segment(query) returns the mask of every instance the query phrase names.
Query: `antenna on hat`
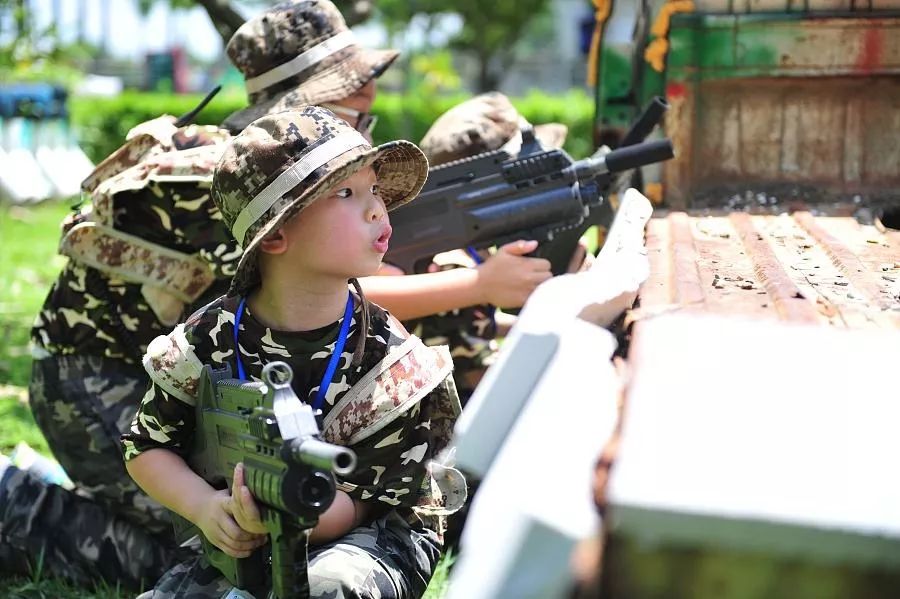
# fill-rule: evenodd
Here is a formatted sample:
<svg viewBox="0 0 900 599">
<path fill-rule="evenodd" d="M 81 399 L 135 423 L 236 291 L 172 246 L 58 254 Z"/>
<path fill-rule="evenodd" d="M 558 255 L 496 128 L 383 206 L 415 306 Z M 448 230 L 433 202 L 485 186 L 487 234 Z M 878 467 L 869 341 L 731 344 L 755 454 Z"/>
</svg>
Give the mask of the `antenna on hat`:
<svg viewBox="0 0 900 599">
<path fill-rule="evenodd" d="M 174 126 L 178 128 L 183 127 L 191 123 L 196 116 L 221 90 L 222 86 L 217 84 L 204 98 L 197 106 L 180 117 L 175 121 Z"/>
</svg>

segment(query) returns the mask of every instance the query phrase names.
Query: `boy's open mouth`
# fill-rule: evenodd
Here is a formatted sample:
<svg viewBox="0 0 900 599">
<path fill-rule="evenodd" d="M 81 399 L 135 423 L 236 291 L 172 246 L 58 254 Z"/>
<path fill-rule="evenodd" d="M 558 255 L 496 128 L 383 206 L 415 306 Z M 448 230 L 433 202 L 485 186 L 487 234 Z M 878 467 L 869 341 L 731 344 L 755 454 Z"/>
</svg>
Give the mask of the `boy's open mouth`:
<svg viewBox="0 0 900 599">
<path fill-rule="evenodd" d="M 389 245 L 389 241 L 392 233 L 392 229 L 389 224 L 385 226 L 378 238 L 373 242 L 373 246 L 377 252 L 382 253 L 386 253 Z"/>
</svg>

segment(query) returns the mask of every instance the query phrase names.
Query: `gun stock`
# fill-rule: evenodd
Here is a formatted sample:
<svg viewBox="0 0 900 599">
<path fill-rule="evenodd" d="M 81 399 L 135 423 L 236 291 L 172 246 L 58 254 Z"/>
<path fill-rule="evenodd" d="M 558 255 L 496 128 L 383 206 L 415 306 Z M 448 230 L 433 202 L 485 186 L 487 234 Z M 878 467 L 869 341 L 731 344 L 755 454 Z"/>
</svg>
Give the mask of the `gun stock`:
<svg viewBox="0 0 900 599">
<path fill-rule="evenodd" d="M 263 382 L 245 382 L 231 378 L 230 368 L 216 370 L 204 365 L 198 396 L 195 444 L 187 460 L 192 469 L 215 488 L 224 489 L 230 485 L 235 465 L 243 462 L 245 483 L 255 498 L 270 538 L 269 545 L 257 550 L 248 558 L 231 558 L 200 535 L 206 558 L 234 585 L 262 597 L 271 590 L 275 597 L 307 597 L 309 592 L 306 572 L 308 531 L 317 523 L 319 515 L 329 507 L 335 496 L 335 474 L 349 474 L 356 466 L 356 456 L 350 449 L 323 442 L 319 437 L 319 428 L 311 407 L 300 401 L 289 385 L 293 374 L 284 362 L 273 362 L 263 369 Z M 197 527 L 174 514 L 177 538 L 182 543 L 200 532 Z M 266 565 L 271 556 L 271 568 Z"/>
</svg>

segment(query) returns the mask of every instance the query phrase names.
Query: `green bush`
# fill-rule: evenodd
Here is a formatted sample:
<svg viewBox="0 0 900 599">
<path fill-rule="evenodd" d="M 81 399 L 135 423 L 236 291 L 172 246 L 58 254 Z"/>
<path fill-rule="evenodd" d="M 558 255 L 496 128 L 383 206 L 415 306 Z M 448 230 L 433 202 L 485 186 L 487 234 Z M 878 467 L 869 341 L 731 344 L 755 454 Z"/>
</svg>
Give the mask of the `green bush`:
<svg viewBox="0 0 900 599">
<path fill-rule="evenodd" d="M 179 95 L 147 92 L 127 91 L 114 98 L 76 97 L 69 100 L 72 127 L 77 131 L 81 147 L 94 162 L 102 160 L 123 143 L 126 133 L 136 125 L 164 114 L 180 116 L 196 107 L 203 98 L 202 94 Z M 219 94 L 201 112 L 195 122 L 202 124 L 218 124 L 232 112 L 244 106 L 247 102 L 242 94 Z"/>
<path fill-rule="evenodd" d="M 182 115 L 193 108 L 202 100 L 202 95 L 180 95 L 134 92 L 127 92 L 115 98 L 73 98 L 70 102 L 72 123 L 78 132 L 82 147 L 92 160 L 99 161 L 121 145 L 127 131 L 138 124 L 164 114 Z M 566 147 L 576 159 L 591 153 L 591 135 L 593 112 L 593 102 L 587 94 L 578 89 L 561 95 L 549 95 L 536 90 L 523 97 L 511 99 L 515 106 L 526 119 L 535 124 L 554 122 L 566 124 L 570 129 Z M 426 95 L 381 93 L 377 97 L 373 111 L 379 115 L 379 122 L 374 132 L 377 142 L 393 139 L 407 139 L 419 141 L 435 119 L 452 106 L 466 99 L 465 95 L 432 96 Z M 218 124 L 234 111 L 247 105 L 244 96 L 237 94 L 219 94 L 198 116 L 196 122 L 202 124 Z"/>
</svg>

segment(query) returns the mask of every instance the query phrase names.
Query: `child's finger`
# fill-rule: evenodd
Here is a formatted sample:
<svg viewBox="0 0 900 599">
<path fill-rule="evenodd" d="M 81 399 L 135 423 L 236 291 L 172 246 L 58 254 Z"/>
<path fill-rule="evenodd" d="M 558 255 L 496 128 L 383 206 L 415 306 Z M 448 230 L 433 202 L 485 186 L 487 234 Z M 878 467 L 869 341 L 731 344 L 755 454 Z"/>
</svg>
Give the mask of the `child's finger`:
<svg viewBox="0 0 900 599">
<path fill-rule="evenodd" d="M 250 548 L 238 546 L 240 545 L 229 537 L 225 531 L 220 529 L 209 539 L 214 545 L 233 557 L 245 557 L 239 554 L 250 552 Z"/>
<path fill-rule="evenodd" d="M 255 523 L 261 524 L 261 516 L 255 501 L 247 487 L 242 487 L 240 497 L 241 508 L 242 514 L 247 521 Z"/>
<path fill-rule="evenodd" d="M 230 518 L 224 518 L 217 522 L 222 536 L 226 538 L 230 541 L 237 541 L 249 538 L 250 534 L 248 531 L 243 530 L 237 522 Z"/>
<path fill-rule="evenodd" d="M 229 556 L 237 558 L 245 558 L 250 556 L 252 552 L 252 549 L 247 549 L 239 548 L 222 539 L 217 542 L 214 542 L 215 545 Z"/>
<path fill-rule="evenodd" d="M 533 251 L 537 248 L 538 244 L 537 240 L 520 240 L 508 243 L 500 247 L 499 251 L 514 255 L 524 255 Z"/>
<path fill-rule="evenodd" d="M 242 461 L 241 463 L 236 464 L 233 475 L 233 481 L 232 490 L 240 489 L 244 484 L 244 467 Z"/>
</svg>

